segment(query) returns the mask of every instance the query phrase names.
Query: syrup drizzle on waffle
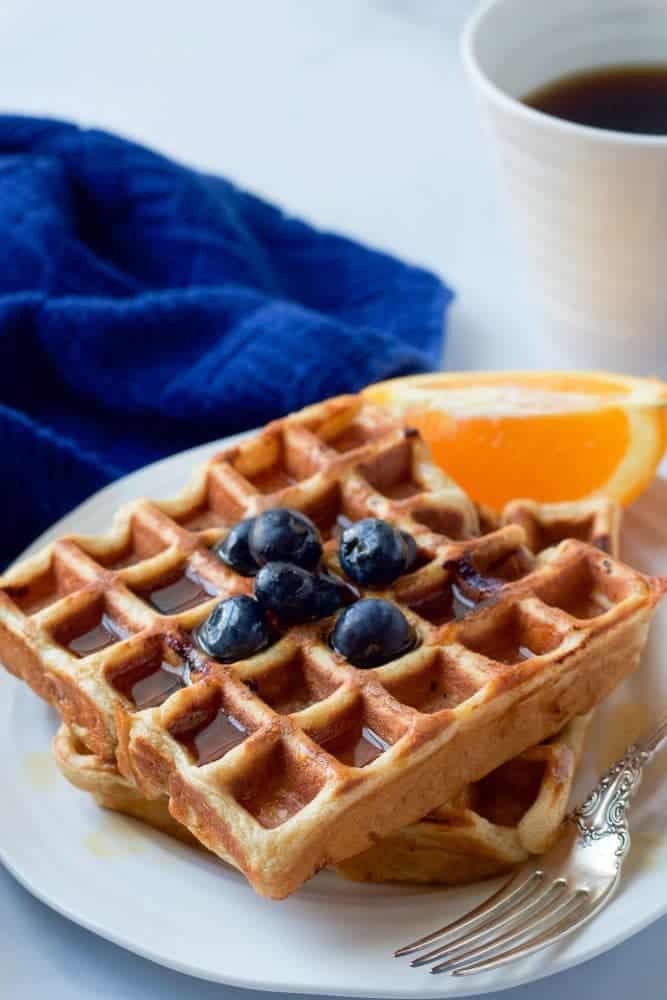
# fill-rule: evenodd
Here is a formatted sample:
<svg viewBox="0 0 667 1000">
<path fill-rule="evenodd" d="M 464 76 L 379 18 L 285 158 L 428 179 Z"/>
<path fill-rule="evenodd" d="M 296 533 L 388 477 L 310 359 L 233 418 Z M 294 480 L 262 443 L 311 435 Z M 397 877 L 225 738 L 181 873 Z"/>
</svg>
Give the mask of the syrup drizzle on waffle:
<svg viewBox="0 0 667 1000">
<path fill-rule="evenodd" d="M 605 692 L 595 642 L 614 625 L 616 644 L 626 644 L 628 656 L 608 664 L 605 684 L 612 686 L 634 665 L 641 645 L 636 638 L 657 599 L 658 587 L 580 540 L 567 542 L 536 559 L 531 553 L 525 508 L 483 536 L 474 504 L 433 464 L 418 435 L 356 398 L 343 396 L 272 424 L 253 438 L 212 458 L 175 500 L 135 502 L 119 512 L 110 536 L 62 539 L 0 579 L 0 655 L 5 665 L 57 706 L 92 751 L 113 762 L 150 798 L 171 793 L 171 812 L 221 855 L 232 859 L 260 891 L 279 897 L 295 889 L 316 867 L 426 813 L 456 792 L 449 781 L 466 782 L 547 736 Z M 316 522 L 325 540 L 326 568 L 339 574 L 335 537 L 340 518 L 382 517 L 415 536 L 419 565 L 382 595 L 400 604 L 417 637 L 415 648 L 394 662 L 364 672 L 350 665 L 327 645 L 331 622 L 294 627 L 258 656 L 223 667 L 197 649 L 191 635 L 220 598 L 252 591 L 253 582 L 224 567 L 209 550 L 234 522 L 276 505 L 301 509 Z M 520 715 L 522 725 L 492 731 L 483 727 L 499 695 Z M 457 720 L 466 720 L 465 767 L 452 770 L 444 765 Z M 68 645 L 100 625 L 119 640 L 101 647 L 95 635 L 79 654 Z M 567 701 L 551 691 L 565 658 L 571 675 Z M 589 610 L 596 604 L 605 609 L 594 618 L 580 619 L 566 609 Z M 529 682 L 534 685 L 535 706 L 519 696 Z M 453 616 L 431 611 L 450 602 Z M 362 807 L 365 800 L 377 803 L 372 813 Z"/>
</svg>

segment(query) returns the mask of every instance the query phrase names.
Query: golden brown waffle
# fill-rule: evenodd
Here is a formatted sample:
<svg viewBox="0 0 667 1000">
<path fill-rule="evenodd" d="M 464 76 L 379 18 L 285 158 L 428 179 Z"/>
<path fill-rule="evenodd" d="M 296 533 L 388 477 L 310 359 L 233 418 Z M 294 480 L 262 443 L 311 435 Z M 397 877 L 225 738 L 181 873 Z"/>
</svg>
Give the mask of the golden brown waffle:
<svg viewBox="0 0 667 1000">
<path fill-rule="evenodd" d="M 526 532 L 526 544 L 535 554 L 568 538 L 583 540 L 615 558 L 619 558 L 620 544 L 619 540 L 622 511 L 620 505 L 606 498 L 594 498 L 566 503 L 538 503 L 527 499 L 514 500 L 507 504 L 503 511 L 501 524 L 519 524 Z"/>
<path fill-rule="evenodd" d="M 563 731 L 542 745 L 528 750 L 462 791 L 454 802 L 439 807 L 428 817 L 380 840 L 373 848 L 336 866 L 345 877 L 363 881 L 462 884 L 499 873 L 552 845 L 565 814 L 591 714 L 574 719 Z M 90 793 L 101 806 L 127 814 L 189 842 L 198 843 L 169 814 L 167 797 L 149 801 L 113 767 L 86 751 L 64 725 L 53 742 L 58 767 L 73 784 Z M 488 532 L 511 520 L 523 523 L 538 555 L 542 544 L 556 544 L 571 534 L 617 554 L 621 511 L 618 505 L 603 499 L 572 504 L 540 505 L 528 500 L 509 503 L 500 519 L 489 511 L 480 510 L 480 519 Z"/>
<path fill-rule="evenodd" d="M 424 819 L 386 837 L 361 854 L 338 863 L 336 868 L 341 875 L 357 881 L 465 884 L 500 873 L 525 860 L 530 853 L 539 854 L 551 846 L 567 808 L 571 787 L 581 756 L 591 713 L 574 719 L 557 736 L 509 761 L 480 781 L 465 787 L 453 803 L 441 806 Z M 117 768 L 89 751 L 76 737 L 70 728 L 62 724 L 53 742 L 54 756 L 61 772 L 73 785 L 91 794 L 99 806 L 133 817 L 192 846 L 204 847 L 190 832 L 170 815 L 167 795 L 148 800 Z"/>
<path fill-rule="evenodd" d="M 463 884 L 501 873 L 552 846 L 566 812 L 592 713 L 575 718 L 557 735 L 539 746 L 526 750 L 474 784 L 465 787 L 454 801 L 442 806 L 417 823 L 406 826 L 359 855 L 339 863 L 337 871 L 349 878 L 362 881 Z M 500 517 L 486 507 L 478 510 L 482 531 L 495 531 L 501 524 L 518 523 L 525 529 L 528 547 L 538 556 L 545 549 L 570 537 L 581 539 L 618 558 L 622 510 L 619 505 L 605 498 L 565 503 L 541 504 L 527 499 L 509 502 Z"/>
<path fill-rule="evenodd" d="M 121 771 L 150 799 L 169 794 L 171 813 L 212 850 L 236 864 L 260 892 L 282 898 L 325 864 L 359 853 L 376 840 L 421 817 L 520 752 L 550 737 L 575 716 L 588 711 L 637 665 L 652 610 L 664 588 L 578 540 L 565 542 L 536 563 L 523 545 L 524 528 L 512 523 L 479 538 L 477 513 L 467 499 L 432 463 L 418 436 L 352 397 L 325 403 L 271 425 L 254 438 L 213 458 L 175 501 L 156 503 L 141 501 L 121 511 L 108 537 L 61 540 L 0 579 L 0 658 L 56 706 L 82 742 L 105 761 L 117 757 Z M 223 567 L 207 549 L 238 518 L 279 504 L 305 510 L 330 537 L 339 517 L 382 516 L 415 535 L 420 565 L 385 594 L 399 603 L 414 627 L 418 646 L 400 659 L 373 670 L 359 671 L 333 652 L 327 643 L 330 621 L 291 629 L 270 649 L 246 661 L 223 667 L 196 651 L 190 633 L 220 597 L 249 590 L 253 583 Z M 326 558 L 335 570 L 335 540 L 329 539 Z M 159 707 L 141 706 L 171 691 Z"/>
<path fill-rule="evenodd" d="M 202 847 L 193 835 L 169 813 L 167 798 L 147 799 L 128 781 L 120 774 L 116 766 L 94 754 L 78 739 L 72 729 L 65 724 L 61 724 L 53 740 L 52 747 L 56 763 L 60 771 L 72 785 L 90 794 L 100 806 L 139 819 L 144 823 L 192 846 Z"/>
<path fill-rule="evenodd" d="M 505 872 L 533 855 L 547 851 L 556 838 L 568 805 L 571 789 L 582 754 L 591 713 L 573 720 L 556 736 L 508 761 L 482 779 L 469 785 L 451 802 L 436 809 L 421 821 L 411 824 L 384 838 L 365 852 L 338 863 L 336 867 L 340 874 L 357 881 L 439 884 L 467 884 Z"/>
</svg>

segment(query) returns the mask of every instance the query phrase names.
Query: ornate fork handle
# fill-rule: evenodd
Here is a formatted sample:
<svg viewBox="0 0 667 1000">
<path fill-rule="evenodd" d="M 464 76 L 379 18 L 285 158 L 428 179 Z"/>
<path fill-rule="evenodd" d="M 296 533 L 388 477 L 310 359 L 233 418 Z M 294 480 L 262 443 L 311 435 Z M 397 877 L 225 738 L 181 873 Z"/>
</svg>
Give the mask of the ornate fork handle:
<svg viewBox="0 0 667 1000">
<path fill-rule="evenodd" d="M 629 847 L 628 808 L 640 785 L 644 767 L 651 761 L 667 741 L 667 717 L 663 719 L 651 732 L 628 748 L 622 757 L 608 769 L 587 799 L 572 813 L 571 818 L 576 825 L 585 846 L 590 844 L 613 835 L 618 839 L 614 853 L 620 862 Z"/>
</svg>

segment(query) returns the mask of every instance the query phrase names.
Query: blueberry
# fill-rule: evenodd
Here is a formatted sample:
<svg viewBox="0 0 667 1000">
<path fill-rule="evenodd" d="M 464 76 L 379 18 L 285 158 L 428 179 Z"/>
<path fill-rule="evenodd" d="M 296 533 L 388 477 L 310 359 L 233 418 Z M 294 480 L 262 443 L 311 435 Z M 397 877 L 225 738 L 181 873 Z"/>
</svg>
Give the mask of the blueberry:
<svg viewBox="0 0 667 1000">
<path fill-rule="evenodd" d="M 258 567 L 249 549 L 249 534 L 254 522 L 255 518 L 248 518 L 239 522 L 230 530 L 225 539 L 215 545 L 212 550 L 219 559 L 242 576 L 253 576 L 257 571 Z"/>
<path fill-rule="evenodd" d="M 317 575 L 316 582 L 315 601 L 317 614 L 315 618 L 319 619 L 330 616 L 341 608 L 353 602 L 358 596 L 356 592 L 340 578 L 330 574 L 322 574 Z"/>
<path fill-rule="evenodd" d="M 271 612 L 282 622 L 286 624 L 304 623 L 331 615 L 351 599 L 351 590 L 343 582 L 324 574 L 316 574 L 293 564 L 284 562 L 270 562 L 261 568 L 257 575 L 255 583 L 255 595 L 262 607 Z"/>
<path fill-rule="evenodd" d="M 216 605 L 208 617 L 195 631 L 194 638 L 205 653 L 222 662 L 231 662 L 249 657 L 259 652 L 271 644 L 272 636 L 262 608 L 256 600 L 246 595 L 237 595 L 224 600 Z"/>
<path fill-rule="evenodd" d="M 365 669 L 375 667 L 401 656 L 414 645 L 414 634 L 408 621 L 396 605 L 381 599 L 367 598 L 358 601 L 342 612 L 338 618 L 331 639 L 333 648 L 355 666 Z"/>
<path fill-rule="evenodd" d="M 256 517 L 249 534 L 249 546 L 251 555 L 260 566 L 273 561 L 288 562 L 309 570 L 315 569 L 319 563 L 322 555 L 322 546 L 316 526 L 305 514 L 286 508 L 275 508 L 266 511 Z"/>
<path fill-rule="evenodd" d="M 412 535 L 402 530 L 400 533 L 405 543 L 406 553 L 404 572 L 409 572 L 416 566 L 418 554 L 417 545 Z"/>
<path fill-rule="evenodd" d="M 353 524 L 343 532 L 339 547 L 339 559 L 344 572 L 358 584 L 373 586 L 388 586 L 405 570 L 409 554 L 408 545 L 402 533 L 383 520 L 372 518 L 367 518 Z"/>
<path fill-rule="evenodd" d="M 286 562 L 274 561 L 266 564 L 259 570 L 255 582 L 255 595 L 260 605 L 271 612 L 282 621 L 291 624 L 304 621 L 309 619 L 315 602 L 315 574 L 298 566 Z"/>
</svg>

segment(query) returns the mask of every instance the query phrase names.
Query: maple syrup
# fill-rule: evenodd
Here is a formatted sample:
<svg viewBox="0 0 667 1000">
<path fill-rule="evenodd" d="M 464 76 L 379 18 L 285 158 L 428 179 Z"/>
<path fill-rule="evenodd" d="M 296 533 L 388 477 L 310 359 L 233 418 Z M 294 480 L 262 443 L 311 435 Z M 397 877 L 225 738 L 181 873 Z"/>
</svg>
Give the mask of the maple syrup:
<svg viewBox="0 0 667 1000">
<path fill-rule="evenodd" d="M 186 685 L 186 668 L 184 664 L 175 666 L 168 662 L 156 657 L 152 659 L 130 665 L 112 676 L 111 680 L 112 686 L 139 710 L 160 705 L 172 694 Z"/>
<path fill-rule="evenodd" d="M 445 624 L 455 618 L 452 594 L 448 588 L 442 589 L 410 603 L 410 610 L 432 624 L 438 626 Z"/>
<path fill-rule="evenodd" d="M 464 593 L 462 589 L 454 582 L 451 589 L 452 591 L 452 612 L 457 621 L 462 619 L 476 610 L 485 601 L 481 600 L 476 600 Z"/>
<path fill-rule="evenodd" d="M 118 642 L 127 637 L 127 633 L 104 612 L 98 623 L 84 632 L 69 639 L 66 644 L 68 649 L 80 658 L 88 656 Z"/>
<path fill-rule="evenodd" d="M 218 593 L 211 583 L 202 579 L 191 567 L 187 566 L 184 570 L 162 582 L 157 587 L 143 592 L 141 596 L 158 611 L 164 615 L 171 615 L 181 613 L 209 600 Z"/>
<path fill-rule="evenodd" d="M 186 734 L 181 740 L 193 756 L 198 766 L 204 765 L 221 758 L 227 753 L 245 740 L 248 735 L 248 731 L 242 723 L 232 715 L 220 708 L 210 722 L 192 734 Z"/>
<path fill-rule="evenodd" d="M 363 726 L 353 733 L 349 730 L 324 744 L 324 748 L 342 763 L 348 766 L 362 768 L 371 763 L 389 748 L 390 744 L 368 726 Z"/>
</svg>

